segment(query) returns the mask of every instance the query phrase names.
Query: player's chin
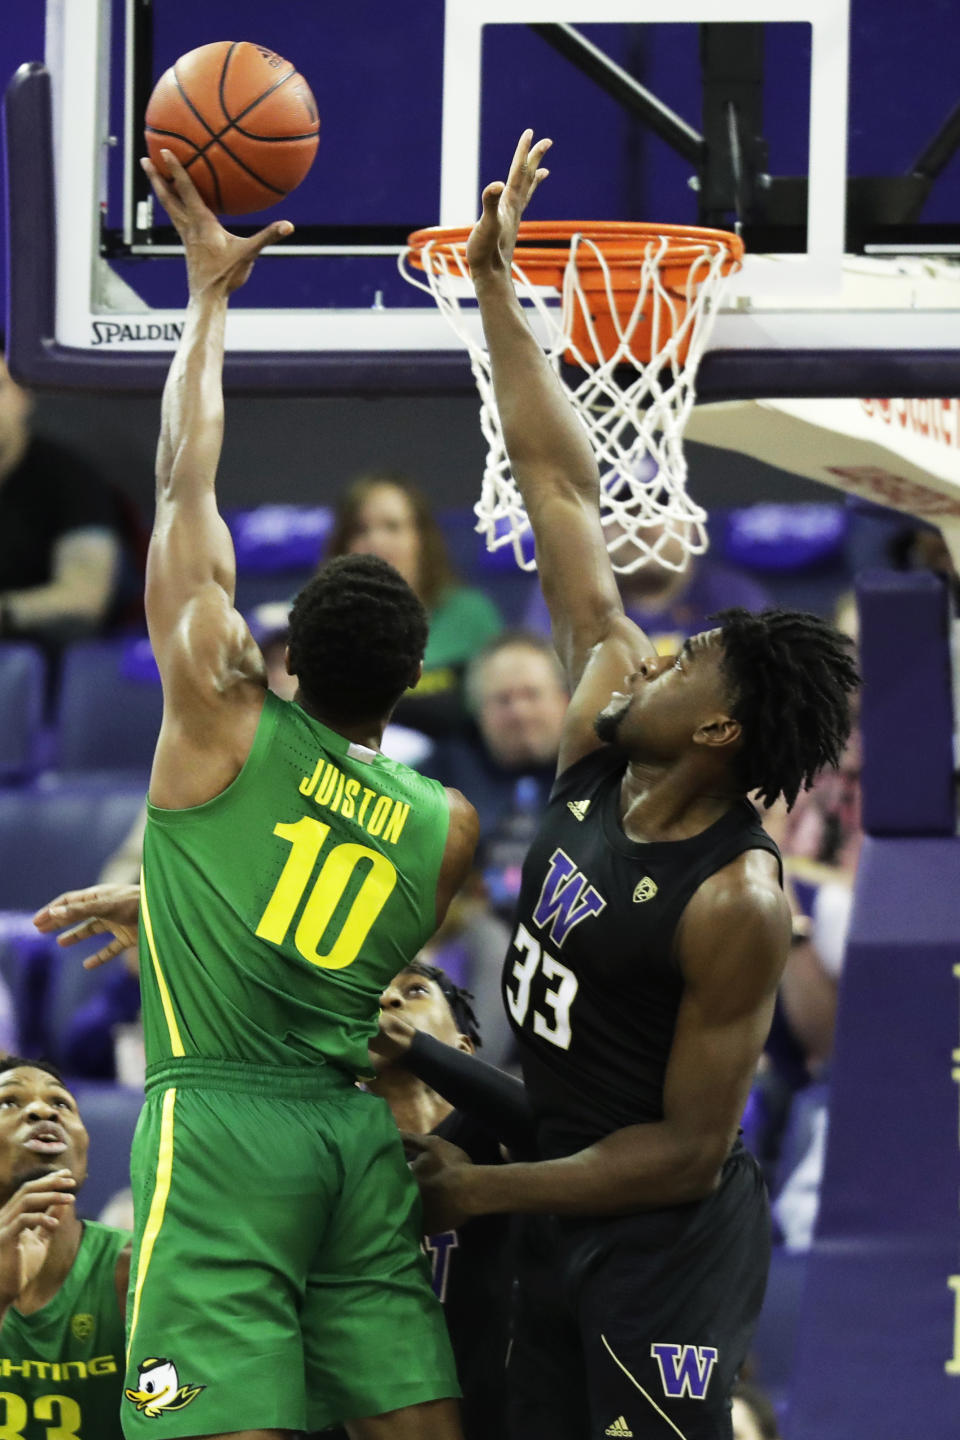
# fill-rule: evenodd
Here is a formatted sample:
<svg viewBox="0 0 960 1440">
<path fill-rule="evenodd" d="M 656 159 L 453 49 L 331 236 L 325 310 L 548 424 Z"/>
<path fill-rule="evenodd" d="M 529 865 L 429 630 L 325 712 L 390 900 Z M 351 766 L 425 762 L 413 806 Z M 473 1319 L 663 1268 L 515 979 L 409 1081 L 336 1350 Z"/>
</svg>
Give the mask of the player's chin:
<svg viewBox="0 0 960 1440">
<path fill-rule="evenodd" d="M 630 702 L 615 707 L 608 706 L 597 715 L 594 720 L 594 731 L 597 737 L 602 743 L 613 745 L 618 743 L 621 725 L 624 718 L 629 708 Z"/>
<path fill-rule="evenodd" d="M 34 1156 L 32 1162 L 17 1169 L 13 1177 L 13 1184 L 17 1190 L 25 1184 L 48 1176 L 59 1170 L 71 1168 L 65 1157 L 61 1155 L 39 1163 Z"/>
</svg>

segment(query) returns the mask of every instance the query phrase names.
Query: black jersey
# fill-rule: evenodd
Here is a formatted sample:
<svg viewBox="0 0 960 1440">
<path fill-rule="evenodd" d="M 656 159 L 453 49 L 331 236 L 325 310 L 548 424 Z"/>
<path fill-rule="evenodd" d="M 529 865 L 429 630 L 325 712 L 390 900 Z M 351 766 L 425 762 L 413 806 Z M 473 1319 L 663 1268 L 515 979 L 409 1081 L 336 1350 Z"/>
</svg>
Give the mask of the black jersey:
<svg viewBox="0 0 960 1440">
<path fill-rule="evenodd" d="M 458 1229 L 427 1236 L 424 1243 L 431 1264 L 433 1289 L 443 1305 L 463 1396 L 460 1412 L 465 1440 L 492 1440 L 505 1434 L 506 1368 L 509 1333 L 512 1268 L 509 1215 L 476 1216 Z M 465 1150 L 476 1164 L 502 1164 L 498 1142 L 488 1129 L 455 1109 L 433 1132 Z"/>
<path fill-rule="evenodd" d="M 620 785 L 627 765 L 624 755 L 605 747 L 581 759 L 559 777 L 525 862 L 513 938 L 503 971 L 504 1001 L 520 1046 L 524 1077 L 544 1159 L 569 1154 L 622 1127 L 663 1118 L 663 1082 L 684 983 L 674 953 L 674 935 L 683 910 L 701 883 L 744 851 L 758 847 L 780 856 L 753 806 L 743 798 L 701 834 L 679 841 L 638 843 L 625 836 L 619 817 Z"/>
</svg>

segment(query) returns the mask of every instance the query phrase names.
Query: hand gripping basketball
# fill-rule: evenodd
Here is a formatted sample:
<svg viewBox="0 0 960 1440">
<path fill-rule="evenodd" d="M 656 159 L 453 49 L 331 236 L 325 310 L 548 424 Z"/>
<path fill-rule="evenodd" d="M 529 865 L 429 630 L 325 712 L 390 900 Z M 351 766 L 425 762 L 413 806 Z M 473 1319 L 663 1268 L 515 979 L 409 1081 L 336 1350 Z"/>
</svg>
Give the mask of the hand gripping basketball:
<svg viewBox="0 0 960 1440">
<path fill-rule="evenodd" d="M 473 279 L 485 272 L 505 272 L 509 275 L 520 222 L 532 196 L 549 171 L 540 166 L 540 161 L 552 144 L 551 139 L 542 139 L 532 146 L 533 130 L 528 128 L 521 136 L 514 154 L 506 182 L 493 182 L 484 189 L 482 197 L 483 211 L 467 242 L 466 257 Z"/>
<path fill-rule="evenodd" d="M 289 221 L 275 221 L 251 237 L 239 237 L 225 230 L 201 198 L 189 175 L 170 150 L 162 150 L 161 155 L 171 177 L 166 180 L 148 158 L 142 158 L 141 163 L 151 182 L 156 197 L 165 208 L 185 246 L 190 294 L 197 295 L 208 289 L 221 289 L 228 294 L 242 286 L 250 275 L 254 262 L 265 246 L 291 234 L 294 228 Z"/>
</svg>

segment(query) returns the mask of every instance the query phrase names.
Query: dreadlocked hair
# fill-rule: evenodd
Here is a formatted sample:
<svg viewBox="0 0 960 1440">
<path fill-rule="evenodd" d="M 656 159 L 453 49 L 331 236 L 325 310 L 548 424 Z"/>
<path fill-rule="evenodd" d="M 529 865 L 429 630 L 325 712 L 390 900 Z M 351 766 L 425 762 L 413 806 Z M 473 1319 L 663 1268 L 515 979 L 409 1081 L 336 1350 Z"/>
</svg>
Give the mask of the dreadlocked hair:
<svg viewBox="0 0 960 1440">
<path fill-rule="evenodd" d="M 471 1002 L 475 999 L 473 993 L 455 984 L 448 974 L 442 969 L 420 960 L 412 960 L 404 969 L 436 983 L 446 999 L 458 1031 L 470 1039 L 475 1049 L 480 1048 L 482 1044 L 479 1023 Z"/>
<path fill-rule="evenodd" d="M 790 809 L 801 788 L 809 788 L 820 769 L 838 766 L 851 726 L 850 696 L 859 684 L 859 674 L 851 652 L 851 640 L 822 618 L 806 612 L 775 609 L 755 614 L 735 607 L 711 617 L 722 629 L 723 669 L 733 693 L 733 716 L 742 726 L 743 741 L 733 761 L 736 776 L 746 792 L 757 792 L 767 807 L 782 793 Z"/>
<path fill-rule="evenodd" d="M 425 608 L 402 576 L 384 560 L 372 555 L 345 555 L 326 562 L 298 595 L 292 607 L 289 623 L 290 668 L 307 699 L 325 714 L 344 722 L 383 718 L 415 679 L 426 646 L 428 625 Z"/>
</svg>

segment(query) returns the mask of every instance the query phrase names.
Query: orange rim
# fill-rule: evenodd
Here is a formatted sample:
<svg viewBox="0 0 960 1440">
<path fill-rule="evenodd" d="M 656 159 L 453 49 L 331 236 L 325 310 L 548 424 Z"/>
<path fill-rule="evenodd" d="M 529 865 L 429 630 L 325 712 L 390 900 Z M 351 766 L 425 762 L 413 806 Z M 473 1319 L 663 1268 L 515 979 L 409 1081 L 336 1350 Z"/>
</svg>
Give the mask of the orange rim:
<svg viewBox="0 0 960 1440">
<path fill-rule="evenodd" d="M 668 242 L 659 257 L 660 267 L 690 266 L 708 249 L 729 251 L 725 268 L 733 269 L 740 263 L 744 252 L 742 239 L 731 232 L 700 227 L 617 221 L 530 221 L 520 224 L 515 253 L 523 271 L 531 279 L 564 265 L 569 257 L 571 239 L 578 234 L 594 244 L 606 260 L 614 265 L 642 261 L 651 242 Z M 432 253 L 449 258 L 462 257 L 472 227 L 436 227 L 420 229 L 408 237 L 411 263 L 424 270 L 423 253 L 429 245 Z M 577 263 L 585 267 L 599 266 L 601 262 L 588 250 L 579 252 Z"/>
</svg>

